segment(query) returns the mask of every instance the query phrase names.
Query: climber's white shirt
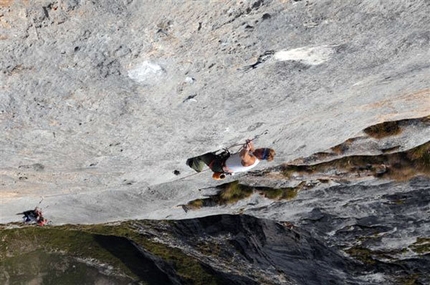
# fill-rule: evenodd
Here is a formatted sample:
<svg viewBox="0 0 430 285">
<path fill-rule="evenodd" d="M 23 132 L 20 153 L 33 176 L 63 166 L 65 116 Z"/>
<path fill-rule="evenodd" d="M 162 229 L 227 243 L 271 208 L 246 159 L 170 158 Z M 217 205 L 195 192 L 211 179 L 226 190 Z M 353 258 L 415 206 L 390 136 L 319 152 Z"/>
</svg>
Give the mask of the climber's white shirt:
<svg viewBox="0 0 430 285">
<path fill-rule="evenodd" d="M 260 161 L 256 158 L 255 162 L 251 165 L 246 167 L 241 164 L 241 160 L 240 153 L 234 153 L 236 154 L 233 154 L 226 160 L 225 164 L 229 171 L 230 172 L 234 173 L 239 172 L 244 172 L 249 170 L 256 166 Z"/>
</svg>

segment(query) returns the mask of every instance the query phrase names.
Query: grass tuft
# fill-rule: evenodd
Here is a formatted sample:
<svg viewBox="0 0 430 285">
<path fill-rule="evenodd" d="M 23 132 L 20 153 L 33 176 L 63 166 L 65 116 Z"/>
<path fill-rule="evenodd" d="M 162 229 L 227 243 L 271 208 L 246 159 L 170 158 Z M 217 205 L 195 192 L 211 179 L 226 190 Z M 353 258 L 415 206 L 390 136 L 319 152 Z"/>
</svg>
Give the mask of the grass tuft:
<svg viewBox="0 0 430 285">
<path fill-rule="evenodd" d="M 297 187 L 293 188 L 287 188 L 283 190 L 283 196 L 282 194 L 281 199 L 288 200 L 292 200 L 296 198 L 298 193 L 301 188 L 302 187 Z"/>
<path fill-rule="evenodd" d="M 330 149 L 335 153 L 339 155 L 344 153 L 349 150 L 350 146 L 351 146 L 355 139 L 348 139 L 343 143 L 335 146 Z"/>
<path fill-rule="evenodd" d="M 250 196 L 251 196 L 254 191 L 255 190 L 251 187 L 244 185 L 240 184 L 239 181 L 233 181 L 235 182 L 225 184 L 220 186 L 222 189 L 218 197 L 218 203 L 222 205 L 223 204 L 232 204 L 237 202 Z"/>
<path fill-rule="evenodd" d="M 410 249 L 419 254 L 429 254 L 430 252 L 430 238 L 417 238 L 417 241 L 413 244 L 410 247 Z"/>
<path fill-rule="evenodd" d="M 386 178 L 398 181 L 405 181 L 419 175 L 430 176 L 430 141 L 407 151 L 373 156 L 371 155 L 361 155 L 349 156 L 330 161 L 312 165 L 287 165 L 283 167 L 282 172 L 287 178 L 291 178 L 293 174 L 303 176 L 311 174 L 314 175 L 322 175 L 336 171 L 340 173 L 356 174 L 359 176 L 368 176 L 372 175 L 381 178 Z"/>
<path fill-rule="evenodd" d="M 204 203 L 204 199 L 197 199 L 195 200 L 194 200 L 188 203 L 187 206 L 190 209 L 199 209 L 203 207 Z"/>
<path fill-rule="evenodd" d="M 376 262 L 372 256 L 372 251 L 369 249 L 362 247 L 356 246 L 346 250 L 346 253 L 365 264 L 372 265 L 376 263 Z"/>
<path fill-rule="evenodd" d="M 398 121 L 394 121 L 392 122 L 385 122 L 371 126 L 365 129 L 364 130 L 365 133 L 370 136 L 379 139 L 386 137 L 397 135 L 401 133 L 401 129 Z"/>
<path fill-rule="evenodd" d="M 284 192 L 283 189 L 279 189 L 280 188 L 276 189 L 268 189 L 262 192 L 266 198 L 275 200 L 279 199 L 283 196 Z"/>
<path fill-rule="evenodd" d="M 282 175 L 288 179 L 293 178 L 291 177 L 295 174 L 305 173 L 309 174 L 313 172 L 313 171 L 312 167 L 304 165 L 283 165 L 281 169 L 281 171 Z"/>
<path fill-rule="evenodd" d="M 420 284 L 422 283 L 418 283 L 419 275 L 417 274 L 411 274 L 411 275 L 399 278 L 398 280 L 398 284 L 401 285 L 413 285 Z"/>
</svg>

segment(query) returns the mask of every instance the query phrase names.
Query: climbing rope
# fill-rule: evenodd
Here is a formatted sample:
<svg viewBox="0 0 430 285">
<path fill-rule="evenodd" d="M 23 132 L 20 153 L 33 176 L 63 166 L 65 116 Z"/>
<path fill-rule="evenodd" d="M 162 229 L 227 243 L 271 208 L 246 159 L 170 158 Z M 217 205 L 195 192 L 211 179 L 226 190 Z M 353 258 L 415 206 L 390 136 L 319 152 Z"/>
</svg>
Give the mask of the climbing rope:
<svg viewBox="0 0 430 285">
<path fill-rule="evenodd" d="M 230 150 L 228 149 L 230 149 L 234 147 L 240 146 L 242 147 L 238 150 L 240 150 L 247 145 L 245 144 L 247 143 L 248 143 L 257 139 L 263 135 L 267 134 L 268 132 L 268 130 L 266 130 L 261 133 L 254 136 L 253 138 L 246 140 L 246 143 L 244 144 L 242 143 L 237 143 L 230 146 L 224 149 Z"/>
</svg>

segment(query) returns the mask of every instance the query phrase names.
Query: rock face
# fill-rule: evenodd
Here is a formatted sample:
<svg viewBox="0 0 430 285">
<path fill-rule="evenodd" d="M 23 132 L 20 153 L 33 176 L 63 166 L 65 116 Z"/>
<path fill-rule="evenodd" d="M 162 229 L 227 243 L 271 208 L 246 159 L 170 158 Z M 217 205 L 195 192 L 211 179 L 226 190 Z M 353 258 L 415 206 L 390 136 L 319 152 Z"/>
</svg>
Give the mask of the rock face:
<svg viewBox="0 0 430 285">
<path fill-rule="evenodd" d="M 110 190 L 127 191 L 133 184 L 141 188 L 179 179 L 173 172 L 177 169 L 184 176 L 192 173 L 184 163 L 187 157 L 239 143 L 264 131 L 269 131 L 255 143 L 276 148 L 278 155 L 275 163 L 282 163 L 327 149 L 357 135 L 368 126 L 381 122 L 427 116 L 429 108 L 429 64 L 428 5 L 426 1 L 410 3 L 384 3 L 329 1 L 307 2 L 245 1 L 181 3 L 174 1 L 161 4 L 149 1 L 40 1 L 1 1 L 1 91 L 2 195 L 6 197 L 72 195 Z M 201 176 L 184 187 L 192 191 L 210 183 Z"/>
<path fill-rule="evenodd" d="M 374 263 L 361 263 L 347 257 L 338 250 L 359 236 L 367 236 L 362 232 L 372 233 L 381 232 L 376 239 L 384 239 L 386 232 L 380 229 L 384 226 L 370 218 L 364 218 L 358 221 L 354 230 L 344 230 L 342 234 L 337 233 L 333 236 L 344 236 L 334 242 L 338 246 L 328 247 L 326 243 L 310 235 L 307 231 L 296 227 L 291 224 L 256 218 L 245 215 L 241 216 L 221 215 L 197 219 L 172 222 L 172 227 L 161 227 L 154 224 L 154 228 L 158 228 L 158 232 L 152 232 L 162 241 L 172 246 L 180 248 L 185 252 L 200 259 L 203 263 L 212 268 L 217 274 L 228 280 L 227 284 L 393 284 L 412 276 L 417 284 L 425 284 L 429 282 L 426 272 L 430 266 L 428 258 L 409 258 L 405 256 L 398 260 L 392 255 L 381 250 L 379 254 L 384 260 L 373 259 Z M 315 212 L 304 220 L 307 224 L 302 227 L 321 233 L 327 233 L 340 223 L 338 219 Z M 388 223 L 385 230 L 392 226 Z M 372 241 L 370 236 L 366 242 Z M 391 238 L 385 238 L 386 243 Z M 379 244 L 379 249 L 385 248 Z"/>
<path fill-rule="evenodd" d="M 359 271 L 360 265 L 352 260 L 348 260 L 338 253 L 328 248 L 322 243 L 305 232 L 288 226 L 288 225 L 264 219 L 257 219 L 251 216 L 221 215 L 189 220 L 175 221 L 172 228 L 164 228 L 162 232 L 172 234 L 173 245 L 182 249 L 191 255 L 199 258 L 225 281 L 225 284 L 341 284 L 353 282 L 358 282 L 352 273 Z M 158 236 L 163 240 L 161 232 Z M 171 242 L 165 238 L 164 242 Z"/>
<path fill-rule="evenodd" d="M 0 223 L 18 221 L 16 214 L 40 205 L 54 225 L 70 223 L 98 223 L 134 219 L 189 219 L 211 215 L 245 213 L 257 217 L 291 222 L 325 243 L 365 262 L 369 256 L 376 261 L 375 274 L 383 272 L 392 257 L 411 272 L 428 270 L 428 147 L 418 148 L 411 157 L 419 156 L 423 165 L 410 165 L 408 173 L 402 172 L 403 179 L 391 175 L 402 163 L 380 158 L 369 165 L 350 165 L 358 161 L 352 156 L 381 156 L 404 153 L 428 143 L 430 106 L 430 7 L 428 1 L 262 1 L 170 1 L 161 4 L 157 1 L 3 0 L 0 4 Z M 245 140 L 264 133 L 254 143 L 276 149 L 277 157 L 270 165 L 262 161 L 255 172 L 231 178 L 249 186 L 279 188 L 302 186 L 293 200 L 274 201 L 255 194 L 235 204 L 188 210 L 184 205 L 217 192 L 218 182 L 212 181 L 208 172 L 196 175 L 184 164 L 188 157 L 230 146 L 235 152 Z M 284 164 L 311 167 L 337 160 L 341 163 L 331 165 L 318 175 L 310 172 L 285 175 Z M 394 122 L 397 128 L 380 137 L 370 136 L 368 128 Z M 332 280 L 337 274 L 328 273 L 313 279 Z M 371 282 L 384 283 L 383 276 L 375 275 Z M 356 279 L 339 275 L 339 279 L 354 283 Z M 261 264 L 279 261 L 271 256 Z M 273 250 L 256 254 L 277 255 Z M 422 284 L 429 280 L 416 277 Z M 340 261 L 336 268 L 347 266 Z M 423 265 L 413 262 L 416 257 Z M 294 270 L 286 274 L 294 277 Z"/>
</svg>

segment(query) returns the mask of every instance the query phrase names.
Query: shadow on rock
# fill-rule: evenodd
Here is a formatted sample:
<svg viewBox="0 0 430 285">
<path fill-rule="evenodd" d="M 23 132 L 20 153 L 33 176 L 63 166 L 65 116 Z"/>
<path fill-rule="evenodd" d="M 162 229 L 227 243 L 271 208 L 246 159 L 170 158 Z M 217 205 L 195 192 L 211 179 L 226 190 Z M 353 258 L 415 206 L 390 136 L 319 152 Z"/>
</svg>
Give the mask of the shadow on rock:
<svg viewBox="0 0 430 285">
<path fill-rule="evenodd" d="M 155 262 L 150 257 L 146 256 L 127 239 L 122 237 L 99 235 L 95 235 L 94 240 L 101 246 L 107 250 L 113 255 L 122 261 L 124 265 L 128 267 L 131 271 L 147 284 L 151 285 L 162 284 L 172 284 L 172 282 L 166 273 L 158 268 Z"/>
<path fill-rule="evenodd" d="M 221 215 L 197 219 L 176 221 L 173 227 L 174 235 L 189 245 L 195 247 L 206 257 L 210 256 L 229 267 L 230 275 L 239 274 L 243 276 L 253 276 L 253 280 L 264 280 L 269 284 L 287 284 L 293 280 L 301 284 L 345 284 L 354 280 L 352 272 L 360 268 L 359 264 L 343 256 L 320 241 L 312 237 L 306 232 L 298 229 L 288 223 L 283 223 L 241 215 Z"/>
</svg>

